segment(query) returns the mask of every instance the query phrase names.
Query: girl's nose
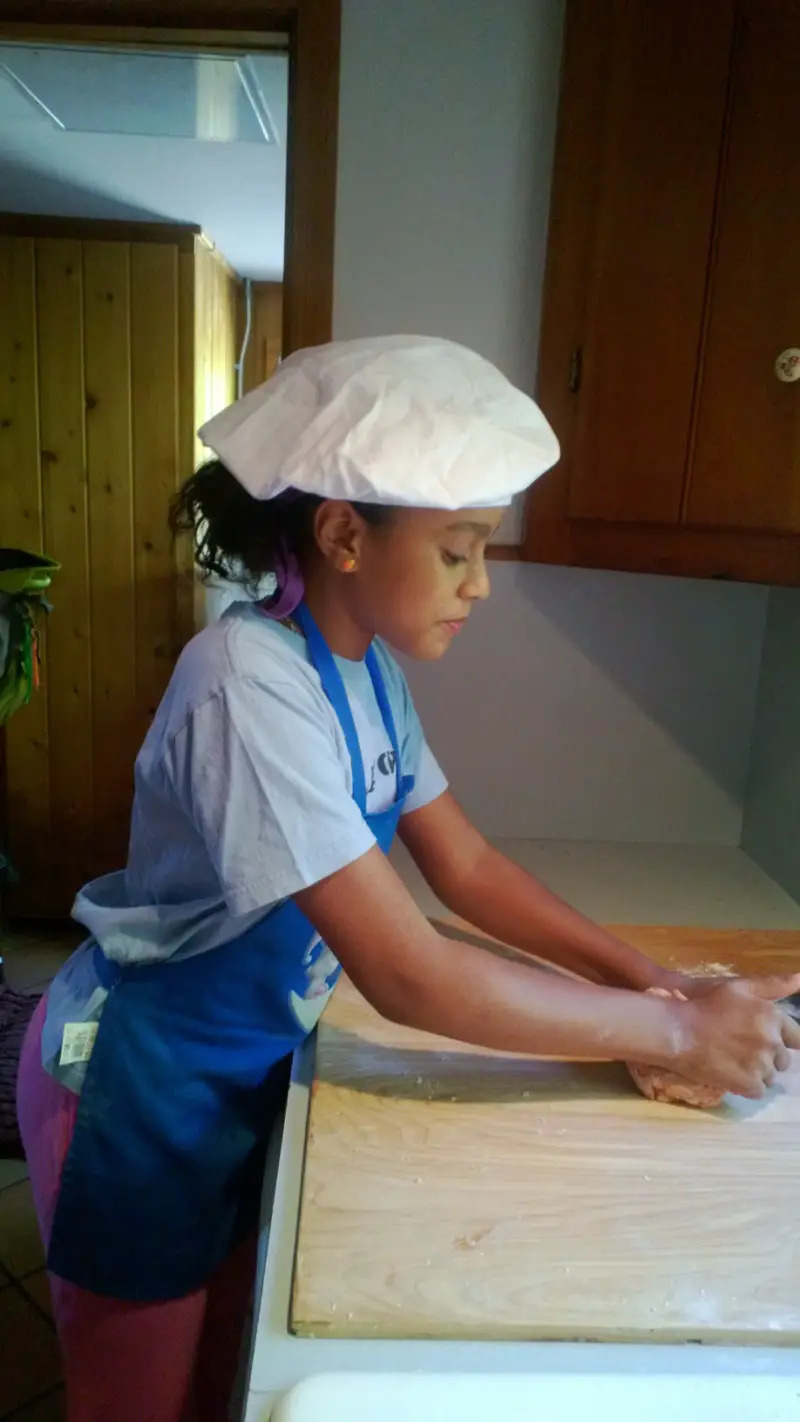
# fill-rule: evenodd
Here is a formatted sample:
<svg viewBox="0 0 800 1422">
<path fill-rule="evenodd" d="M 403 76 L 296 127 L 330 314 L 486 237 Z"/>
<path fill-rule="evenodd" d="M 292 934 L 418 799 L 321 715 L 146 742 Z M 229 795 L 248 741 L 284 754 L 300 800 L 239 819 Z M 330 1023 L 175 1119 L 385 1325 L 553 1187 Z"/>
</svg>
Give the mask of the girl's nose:
<svg viewBox="0 0 800 1422">
<path fill-rule="evenodd" d="M 470 569 L 462 584 L 461 595 L 465 601 L 485 600 L 490 596 L 491 586 L 485 561 L 481 559 L 479 563 Z"/>
</svg>

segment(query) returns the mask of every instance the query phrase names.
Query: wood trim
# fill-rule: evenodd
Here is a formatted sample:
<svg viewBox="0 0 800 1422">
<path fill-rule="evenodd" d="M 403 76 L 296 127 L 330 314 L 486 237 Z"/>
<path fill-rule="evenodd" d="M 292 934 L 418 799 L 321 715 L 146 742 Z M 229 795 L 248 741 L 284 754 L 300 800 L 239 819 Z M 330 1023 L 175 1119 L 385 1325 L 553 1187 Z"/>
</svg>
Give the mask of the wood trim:
<svg viewBox="0 0 800 1422">
<path fill-rule="evenodd" d="M 201 229 L 196 225 L 147 222 L 133 222 L 102 219 L 62 217 L 32 214 L 0 213 L 0 232 L 8 236 L 86 240 L 115 240 L 127 242 L 147 242 L 171 245 L 184 252 L 194 253 L 197 238 L 202 236 Z"/>
<path fill-rule="evenodd" d="M 242 279 L 232 266 L 224 255 L 211 238 L 199 229 L 194 248 L 195 254 L 199 251 L 208 255 L 225 273 L 228 278 L 237 283 L 241 283 Z"/>
<path fill-rule="evenodd" d="M 129 44 L 144 49 L 173 48 L 205 50 L 210 48 L 238 52 L 245 48 L 249 50 L 285 52 L 288 48 L 288 31 L 275 31 L 200 29 L 141 28 L 136 26 L 84 24 L 54 24 L 47 26 L 47 43 L 69 46 Z M 0 38 L 11 43 L 43 42 L 42 26 L 25 22 L 6 21 L 0 15 Z"/>
<path fill-rule="evenodd" d="M 283 356 L 300 348 L 330 341 L 332 332 L 334 240 L 338 131 L 338 105 L 340 58 L 340 0 L 306 0 L 298 9 L 290 47 L 289 128 L 286 210 L 286 254 L 283 287 Z"/>
<path fill-rule="evenodd" d="M 792 535 L 776 535 L 746 531 L 648 525 L 569 521 L 565 520 L 543 550 L 529 534 L 522 556 L 528 561 L 592 568 L 785 586 L 800 586 L 800 538 Z"/>
<path fill-rule="evenodd" d="M 491 544 L 486 547 L 486 557 L 487 561 L 521 561 L 523 557 L 523 550 L 519 545 Z"/>
<path fill-rule="evenodd" d="M 271 30 L 285 33 L 307 4 L 307 0 L 283 0 L 277 4 L 264 3 L 260 0 L 125 0 L 124 6 L 116 0 L 4 0 L 1 18 L 3 28 L 12 23 L 28 32 L 27 37 L 50 40 L 56 27 L 93 26 L 104 32 L 112 28 L 121 31 L 139 30 L 160 31 L 236 31 L 259 34 Z"/>
<path fill-rule="evenodd" d="M 198 37 L 225 36 L 237 43 L 275 47 L 276 36 L 288 36 L 290 67 L 288 166 L 284 292 L 284 353 L 330 340 L 332 332 L 334 240 L 341 8 L 340 0 L 283 0 L 275 5 L 263 0 L 127 0 L 124 7 L 109 0 L 4 0 L 0 17 L 0 39 L 66 43 L 71 39 L 88 43 L 182 43 L 197 44 Z"/>
</svg>

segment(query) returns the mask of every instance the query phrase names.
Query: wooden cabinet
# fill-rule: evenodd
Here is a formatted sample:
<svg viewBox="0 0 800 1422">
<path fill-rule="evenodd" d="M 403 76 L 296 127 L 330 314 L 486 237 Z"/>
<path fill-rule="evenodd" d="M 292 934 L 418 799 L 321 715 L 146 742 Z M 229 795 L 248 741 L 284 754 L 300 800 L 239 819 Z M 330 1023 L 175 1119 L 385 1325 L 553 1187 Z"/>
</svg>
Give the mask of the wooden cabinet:
<svg viewBox="0 0 800 1422">
<path fill-rule="evenodd" d="M 173 546 L 167 525 L 168 498 L 196 463 L 195 427 L 233 398 L 238 280 L 196 232 L 185 228 L 0 217 L 0 543 L 46 552 L 62 564 L 52 583 L 53 610 L 43 634 L 43 689 L 9 721 L 6 731 L 6 785 L 9 847 L 22 878 L 9 907 L 22 915 L 68 914 L 74 893 L 88 877 L 125 866 L 134 760 L 181 647 L 194 631 L 194 583 L 189 546 Z"/>
<path fill-rule="evenodd" d="M 525 555 L 537 561 L 800 585 L 800 382 L 781 382 L 775 373 L 776 358 L 787 348 L 800 346 L 800 288 L 796 257 L 800 224 L 800 152 L 795 111 L 800 97 L 800 0 L 568 0 L 560 115 L 551 213 L 539 375 L 541 403 L 562 441 L 563 459 L 530 493 Z"/>
</svg>

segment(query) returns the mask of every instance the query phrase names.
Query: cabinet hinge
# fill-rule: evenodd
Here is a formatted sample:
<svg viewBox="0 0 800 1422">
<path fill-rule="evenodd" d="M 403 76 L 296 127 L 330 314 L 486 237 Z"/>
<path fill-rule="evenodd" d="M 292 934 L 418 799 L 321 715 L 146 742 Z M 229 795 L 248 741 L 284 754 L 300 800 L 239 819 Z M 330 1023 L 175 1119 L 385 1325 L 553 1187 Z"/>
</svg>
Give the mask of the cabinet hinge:
<svg viewBox="0 0 800 1422">
<path fill-rule="evenodd" d="M 577 393 L 580 388 L 582 372 L 582 347 L 574 347 L 571 353 L 569 367 L 568 382 L 569 388 L 572 393 Z"/>
</svg>

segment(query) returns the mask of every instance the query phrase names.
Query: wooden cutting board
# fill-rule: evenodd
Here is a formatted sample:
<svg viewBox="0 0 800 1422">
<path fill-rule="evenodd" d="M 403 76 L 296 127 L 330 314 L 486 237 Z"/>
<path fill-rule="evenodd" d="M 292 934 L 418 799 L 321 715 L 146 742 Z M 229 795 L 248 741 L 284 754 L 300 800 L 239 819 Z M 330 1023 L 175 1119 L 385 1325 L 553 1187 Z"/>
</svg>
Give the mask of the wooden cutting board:
<svg viewBox="0 0 800 1422">
<path fill-rule="evenodd" d="M 567 1339 L 800 1344 L 800 1063 L 761 1104 L 734 1099 L 710 1113 L 649 1103 L 635 1093 L 623 1067 L 509 1058 L 402 1028 L 380 1019 L 348 982 L 341 983 L 320 1026 L 305 1165 L 291 1320 L 294 1333 L 316 1336 L 504 1339 Z M 670 966 L 722 961 L 742 972 L 793 971 L 800 965 L 800 933 L 622 928 L 618 934 Z"/>
</svg>

